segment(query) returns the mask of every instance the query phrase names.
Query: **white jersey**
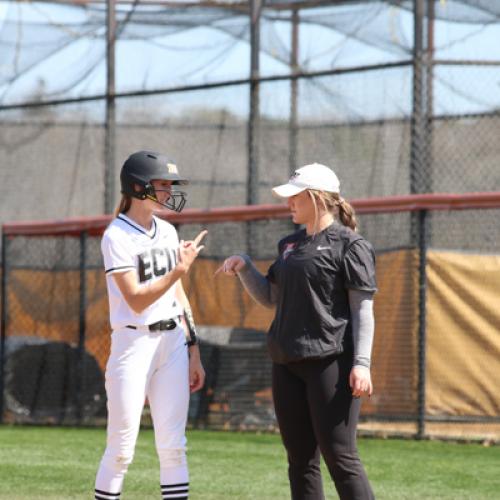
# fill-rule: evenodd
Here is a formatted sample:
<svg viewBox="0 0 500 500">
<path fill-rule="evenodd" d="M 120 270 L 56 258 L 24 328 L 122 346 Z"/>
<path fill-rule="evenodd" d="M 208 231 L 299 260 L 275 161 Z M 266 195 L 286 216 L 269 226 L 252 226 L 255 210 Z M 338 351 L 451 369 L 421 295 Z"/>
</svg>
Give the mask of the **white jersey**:
<svg viewBox="0 0 500 500">
<path fill-rule="evenodd" d="M 176 230 L 170 223 L 153 216 L 152 228 L 148 231 L 123 214 L 119 214 L 110 224 L 105 231 L 101 242 L 101 246 L 104 262 L 109 301 L 111 329 L 116 330 L 129 325 L 139 326 L 152 324 L 158 321 L 172 318 L 182 313 L 181 307 L 175 300 L 175 285 L 170 288 L 156 301 L 139 314 L 135 312 L 129 307 L 111 274 L 135 270 L 139 286 L 146 286 L 160 278 L 173 269 L 176 264 L 179 241 Z"/>
</svg>

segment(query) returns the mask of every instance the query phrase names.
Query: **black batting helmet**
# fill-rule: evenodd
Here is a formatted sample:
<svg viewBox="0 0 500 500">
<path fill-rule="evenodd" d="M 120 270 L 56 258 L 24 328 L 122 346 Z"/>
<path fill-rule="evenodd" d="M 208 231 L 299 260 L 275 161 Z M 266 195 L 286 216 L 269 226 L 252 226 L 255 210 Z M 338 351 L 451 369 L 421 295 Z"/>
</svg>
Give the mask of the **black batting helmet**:
<svg viewBox="0 0 500 500">
<path fill-rule="evenodd" d="M 151 182 L 153 180 L 171 180 L 173 185 L 184 185 L 188 184 L 188 180 L 181 177 L 178 172 L 175 162 L 164 155 L 156 152 L 148 151 L 141 151 L 131 154 L 123 165 L 120 173 L 121 193 L 143 200 L 147 198 L 151 199 L 170 209 L 180 212 L 183 208 L 186 202 L 186 193 L 182 191 L 172 191 L 169 198 L 165 204 L 160 202 L 157 198 L 155 190 Z"/>
</svg>

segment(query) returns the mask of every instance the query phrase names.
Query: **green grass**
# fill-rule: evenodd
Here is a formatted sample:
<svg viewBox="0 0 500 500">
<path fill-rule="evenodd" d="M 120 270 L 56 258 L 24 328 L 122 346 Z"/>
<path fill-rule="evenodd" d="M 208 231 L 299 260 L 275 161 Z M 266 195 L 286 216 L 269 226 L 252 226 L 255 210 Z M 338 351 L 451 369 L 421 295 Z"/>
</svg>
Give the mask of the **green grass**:
<svg viewBox="0 0 500 500">
<path fill-rule="evenodd" d="M 427 441 L 422 442 L 398 440 L 361 439 L 359 443 L 360 452 L 378 500 L 447 500 L 477 500 L 498 498 L 500 487 L 500 446 L 484 447 L 478 444 L 463 444 Z M 0 426 L 0 500 L 87 500 L 91 498 L 96 470 L 104 447 L 105 433 L 103 429 L 88 429 Z M 246 499 L 271 500 L 284 500 L 289 498 L 285 456 L 278 435 L 192 431 L 188 435 L 192 499 L 213 500 Z M 122 496 L 123 500 L 137 500 L 160 499 L 158 483 L 158 463 L 154 449 L 152 430 L 142 430 L 138 441 L 135 459 L 129 470 Z M 338 498 L 325 472 L 325 492 L 327 500 Z"/>
</svg>

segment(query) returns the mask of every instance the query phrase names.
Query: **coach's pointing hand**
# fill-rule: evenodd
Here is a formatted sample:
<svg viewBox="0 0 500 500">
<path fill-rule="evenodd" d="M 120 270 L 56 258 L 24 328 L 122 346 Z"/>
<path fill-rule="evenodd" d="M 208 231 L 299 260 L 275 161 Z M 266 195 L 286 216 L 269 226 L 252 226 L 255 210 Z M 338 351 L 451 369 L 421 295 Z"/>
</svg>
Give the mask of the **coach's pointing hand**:
<svg viewBox="0 0 500 500">
<path fill-rule="evenodd" d="M 246 263 L 242 257 L 238 255 L 234 255 L 227 258 L 219 268 L 215 271 L 214 276 L 221 272 L 221 271 L 229 275 L 235 275 L 245 267 Z"/>
<path fill-rule="evenodd" d="M 194 261 L 197 257 L 199 253 L 205 246 L 199 244 L 209 231 L 203 230 L 198 234 L 194 240 L 187 241 L 181 240 L 179 245 L 178 252 L 178 263 L 176 267 L 182 272 L 187 273 L 190 267 Z"/>
</svg>

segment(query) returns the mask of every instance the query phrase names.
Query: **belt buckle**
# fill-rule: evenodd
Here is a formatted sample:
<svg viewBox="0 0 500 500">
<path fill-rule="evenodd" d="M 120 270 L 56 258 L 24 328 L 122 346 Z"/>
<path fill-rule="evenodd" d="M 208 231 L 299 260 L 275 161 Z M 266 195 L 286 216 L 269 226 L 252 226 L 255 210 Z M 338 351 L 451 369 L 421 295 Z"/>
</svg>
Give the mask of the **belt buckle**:
<svg viewBox="0 0 500 500">
<path fill-rule="evenodd" d="M 173 319 L 170 319 L 166 320 L 161 320 L 152 324 L 148 327 L 150 331 L 157 331 L 172 330 L 177 326 L 175 321 Z"/>
<path fill-rule="evenodd" d="M 177 325 L 174 319 L 169 319 L 165 321 L 164 322 L 164 329 L 167 330 L 174 330 Z"/>
</svg>

